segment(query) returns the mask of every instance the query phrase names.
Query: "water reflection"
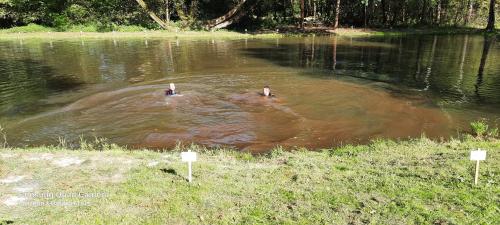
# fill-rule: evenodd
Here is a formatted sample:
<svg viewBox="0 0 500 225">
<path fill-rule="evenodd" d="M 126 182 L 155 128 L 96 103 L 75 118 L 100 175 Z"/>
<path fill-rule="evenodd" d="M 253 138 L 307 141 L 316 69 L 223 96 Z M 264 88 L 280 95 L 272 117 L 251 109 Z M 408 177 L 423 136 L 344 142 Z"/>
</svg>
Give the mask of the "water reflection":
<svg viewBox="0 0 500 225">
<path fill-rule="evenodd" d="M 480 63 L 478 71 L 477 80 L 476 84 L 475 85 L 475 92 L 479 100 L 483 99 L 481 98 L 479 89 L 480 89 L 483 83 L 483 78 L 485 66 L 489 51 L 491 46 L 495 41 L 495 36 L 491 36 L 491 37 L 486 36 L 484 37 L 483 48 Z"/>
<path fill-rule="evenodd" d="M 281 66 L 304 68 L 312 69 L 304 72 L 305 75 L 322 76 L 342 75 L 359 78 L 373 82 L 383 82 L 411 88 L 422 91 L 431 91 L 437 98 L 441 98 L 446 102 L 462 101 L 464 96 L 473 97 L 469 99 L 475 102 L 500 103 L 500 92 L 497 92 L 500 67 L 496 62 L 499 56 L 499 46 L 495 42 L 493 37 L 472 36 L 464 35 L 462 36 L 425 36 L 376 39 L 368 39 L 364 41 L 339 38 L 335 37 L 318 41 L 318 37 L 310 37 L 302 41 L 293 41 L 284 42 L 278 47 L 271 47 L 253 48 L 246 50 L 245 54 L 253 57 L 262 58 Z M 476 94 L 476 86 L 483 84 L 476 81 L 472 82 L 471 78 L 484 68 L 495 83 L 487 85 Z M 462 86 L 457 94 L 457 81 Z M 493 53 L 489 53 L 489 49 L 494 49 Z M 461 49 L 456 46 L 466 46 Z M 486 98 L 479 98 L 482 94 Z M 481 74 L 478 78 L 480 82 Z"/>
<path fill-rule="evenodd" d="M 45 103 L 39 101 L 54 93 L 77 89 L 82 83 L 68 77 L 55 73 L 52 68 L 35 61 L 27 59 L 21 60 L 14 60 L 6 59 L 0 61 L 0 90 L 0 115 L 11 116 L 22 114 L 30 114 L 34 112 L 38 112 L 38 106 Z"/>
</svg>

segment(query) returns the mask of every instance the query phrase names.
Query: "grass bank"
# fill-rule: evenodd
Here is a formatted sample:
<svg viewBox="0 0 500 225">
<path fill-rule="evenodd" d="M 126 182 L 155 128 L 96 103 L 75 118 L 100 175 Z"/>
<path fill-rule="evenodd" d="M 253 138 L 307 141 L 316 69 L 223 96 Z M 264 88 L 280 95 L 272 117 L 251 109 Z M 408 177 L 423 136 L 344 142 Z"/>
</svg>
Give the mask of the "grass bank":
<svg viewBox="0 0 500 225">
<path fill-rule="evenodd" d="M 20 38 L 37 39 L 55 39 L 94 38 L 178 38 L 201 39 L 211 38 L 226 39 L 257 38 L 274 38 L 286 35 L 275 32 L 270 32 L 248 33 L 223 30 L 211 31 L 200 31 L 178 30 L 173 28 L 173 30 L 149 30 L 144 28 L 133 26 L 134 27 L 127 26 L 112 32 L 98 32 L 94 29 L 88 29 L 88 27 L 83 27 L 80 29 L 77 27 L 64 31 L 57 31 L 56 29 L 33 24 L 31 24 L 26 26 L 0 30 L 0 39 L 16 39 Z"/>
<path fill-rule="evenodd" d="M 44 147 L 25 149 L 13 149 L 5 148 L 0 150 L 0 223 L 27 224 L 118 224 L 341 224 L 499 224 L 500 178 L 500 141 L 471 139 L 440 142 L 423 138 L 415 140 L 395 142 L 391 141 L 375 141 L 368 145 L 351 146 L 315 151 L 300 149 L 290 152 L 278 148 L 266 155 L 258 156 L 222 149 L 206 149 L 195 146 L 188 147 L 200 153 L 198 162 L 194 163 L 194 182 L 190 184 L 186 182 L 187 165 L 179 160 L 179 151 L 186 149 L 181 147 L 169 152 L 131 151 L 114 146 L 107 146 L 104 151 L 70 150 L 60 147 Z M 468 160 L 470 150 L 478 147 L 488 149 L 488 159 L 481 163 L 479 186 L 472 186 L 474 163 Z"/>
<path fill-rule="evenodd" d="M 341 36 L 358 37 L 363 36 L 393 36 L 416 35 L 435 35 L 458 34 L 481 34 L 500 35 L 500 30 L 497 29 L 493 32 L 487 32 L 483 29 L 473 28 L 447 27 L 442 27 L 440 28 L 416 28 L 394 29 L 358 29 L 342 28 L 335 30 L 327 30 L 327 32 L 335 34 Z"/>
<path fill-rule="evenodd" d="M 173 31 L 152 31 L 130 32 L 56 32 L 48 31 L 46 32 L 36 32 L 22 33 L 24 32 L 14 33 L 0 32 L 0 39 L 17 39 L 21 38 L 25 39 L 68 39 L 83 38 L 87 39 L 110 38 L 176 38 L 199 39 L 215 38 L 220 39 L 232 39 L 255 38 L 272 38 L 283 37 L 283 34 L 273 33 L 261 33 L 257 34 L 241 33 L 230 31 L 216 31 L 212 32 L 208 31 L 181 31 L 177 32 Z"/>
<path fill-rule="evenodd" d="M 140 37 L 157 38 L 179 38 L 202 39 L 210 38 L 227 39 L 256 38 L 276 38 L 288 36 L 299 36 L 315 34 L 320 35 L 335 35 L 343 37 L 391 36 L 415 35 L 426 34 L 484 34 L 485 30 L 474 28 L 457 28 L 453 27 L 433 28 L 384 29 L 340 28 L 334 30 L 328 27 L 306 28 L 303 30 L 291 27 L 274 30 L 267 30 L 248 32 L 240 32 L 223 30 L 213 31 L 197 31 L 181 30 L 177 31 L 174 27 L 172 30 L 149 30 L 135 26 L 125 26 L 117 27 L 115 32 L 99 32 L 94 28 L 76 26 L 64 31 L 58 31 L 53 28 L 31 24 L 26 26 L 0 30 L 0 39 L 16 39 L 20 38 L 41 39 L 59 39 L 82 38 L 136 38 Z M 494 35 L 500 35 L 499 29 L 489 34 Z"/>
</svg>

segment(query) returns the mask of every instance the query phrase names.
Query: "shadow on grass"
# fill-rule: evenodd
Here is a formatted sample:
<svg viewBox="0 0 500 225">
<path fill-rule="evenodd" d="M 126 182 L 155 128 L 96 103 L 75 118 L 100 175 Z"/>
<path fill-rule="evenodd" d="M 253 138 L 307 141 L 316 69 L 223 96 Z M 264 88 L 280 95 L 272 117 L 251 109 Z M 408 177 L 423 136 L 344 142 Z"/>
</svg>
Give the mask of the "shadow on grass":
<svg viewBox="0 0 500 225">
<path fill-rule="evenodd" d="M 167 173 L 173 175 L 179 176 L 176 171 L 175 169 L 170 168 L 166 169 L 168 168 L 163 168 L 159 170 L 163 172 L 163 173 Z"/>
</svg>

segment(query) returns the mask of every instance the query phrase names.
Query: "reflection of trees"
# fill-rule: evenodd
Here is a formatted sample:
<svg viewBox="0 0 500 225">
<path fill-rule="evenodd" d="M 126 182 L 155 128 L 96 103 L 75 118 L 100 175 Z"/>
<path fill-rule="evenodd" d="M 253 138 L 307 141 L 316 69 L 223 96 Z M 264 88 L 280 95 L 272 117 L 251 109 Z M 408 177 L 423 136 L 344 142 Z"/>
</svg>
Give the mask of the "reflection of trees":
<svg viewBox="0 0 500 225">
<path fill-rule="evenodd" d="M 456 90 L 460 93 L 461 97 L 460 101 L 462 102 L 466 101 L 466 95 L 462 89 L 462 86 L 464 74 L 464 68 L 465 60 L 467 53 L 468 37 L 470 36 L 466 35 L 465 35 L 463 43 L 461 58 L 460 63 L 459 74 L 459 78 L 457 79 Z"/>
<path fill-rule="evenodd" d="M 0 90 L 0 115 L 14 115 L 37 111 L 40 105 L 39 101 L 45 98 L 52 93 L 73 89 L 81 84 L 72 78 L 56 74 L 52 68 L 39 62 L 31 60 L 18 60 L 4 59 L 0 61 Z"/>
<path fill-rule="evenodd" d="M 434 36 L 432 47 L 430 55 L 428 64 L 426 72 L 426 75 L 424 79 L 425 86 L 424 90 L 426 91 L 430 89 L 431 84 L 429 80 L 430 77 L 432 73 L 432 67 L 434 62 L 435 50 L 437 42 L 437 36 Z"/>
<path fill-rule="evenodd" d="M 417 51 L 415 59 L 416 71 L 414 74 L 414 78 L 415 82 L 417 82 L 419 78 L 421 70 L 421 55 L 423 44 L 422 37 L 420 36 L 419 35 L 418 40 Z"/>
<path fill-rule="evenodd" d="M 479 66 L 475 87 L 475 93 L 479 100 L 481 100 L 480 91 L 481 90 L 479 90 L 482 85 L 483 81 L 483 77 L 486 61 L 489 53 L 490 47 L 493 42 L 495 42 L 495 36 L 490 36 L 486 35 L 484 36 L 483 49 Z"/>
<path fill-rule="evenodd" d="M 265 59 L 282 66 L 316 69 L 324 69 L 325 73 L 314 70 L 304 70 L 303 75 L 312 75 L 317 77 L 331 75 L 326 70 L 335 70 L 335 74 L 340 74 L 371 81 L 391 83 L 429 92 L 435 93 L 446 101 L 453 102 L 457 99 L 462 100 L 466 97 L 475 95 L 474 90 L 478 79 L 470 80 L 476 77 L 481 58 L 483 58 L 482 68 L 487 74 L 488 68 L 493 69 L 492 64 L 486 65 L 486 57 L 481 57 L 480 46 L 484 48 L 483 44 L 490 45 L 493 43 L 484 43 L 483 39 L 478 36 L 421 36 L 412 37 L 402 37 L 378 39 L 370 39 L 366 41 L 355 41 L 351 44 L 347 41 L 335 37 L 329 38 L 316 38 L 313 52 L 310 41 L 302 42 L 286 42 L 281 44 L 279 48 L 252 48 L 244 49 L 245 54 L 255 57 Z M 495 94 L 489 86 L 488 91 L 488 101 L 500 101 L 500 92 Z M 482 51 L 491 59 L 493 50 L 490 46 L 489 51 Z M 488 85 L 494 85 L 495 79 L 490 79 Z M 496 75 L 496 80 L 500 80 L 500 74 Z M 493 56 L 497 55 L 499 51 L 494 51 Z M 472 97 L 466 100 L 474 100 Z"/>
<path fill-rule="evenodd" d="M 332 52 L 333 52 L 332 56 L 333 60 L 333 64 L 332 69 L 335 70 L 336 70 L 337 58 L 337 36 L 334 36 L 333 38 L 332 49 L 333 47 Z"/>
</svg>

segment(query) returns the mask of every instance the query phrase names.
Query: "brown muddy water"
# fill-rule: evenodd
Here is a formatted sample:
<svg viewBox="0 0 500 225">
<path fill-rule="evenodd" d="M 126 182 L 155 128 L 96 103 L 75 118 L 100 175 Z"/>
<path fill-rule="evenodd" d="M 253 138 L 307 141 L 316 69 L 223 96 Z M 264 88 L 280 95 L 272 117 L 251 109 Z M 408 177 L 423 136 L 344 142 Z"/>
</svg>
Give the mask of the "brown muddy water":
<svg viewBox="0 0 500 225">
<path fill-rule="evenodd" d="M 71 144 L 79 142 L 80 138 L 104 137 L 110 142 L 135 148 L 144 147 L 161 148 L 172 147 L 178 142 L 200 144 L 210 146 L 230 146 L 255 152 L 264 151 L 278 145 L 286 147 L 301 146 L 312 148 L 328 147 L 349 143 L 364 143 L 375 138 L 405 138 L 425 135 L 432 138 L 449 137 L 460 131 L 467 131 L 469 122 L 486 117 L 493 126 L 500 121 L 500 42 L 492 38 L 470 35 L 444 35 L 353 39 L 349 38 L 315 36 L 272 39 L 204 40 L 139 38 L 135 39 L 34 40 L 24 39 L 0 41 L 0 123 L 5 129 L 9 144 L 13 146 L 55 145 L 61 137 Z M 264 85 L 269 85 L 277 98 L 261 98 L 258 94 Z M 164 96 L 164 91 L 172 81 L 181 94 L 171 97 Z"/>
</svg>

